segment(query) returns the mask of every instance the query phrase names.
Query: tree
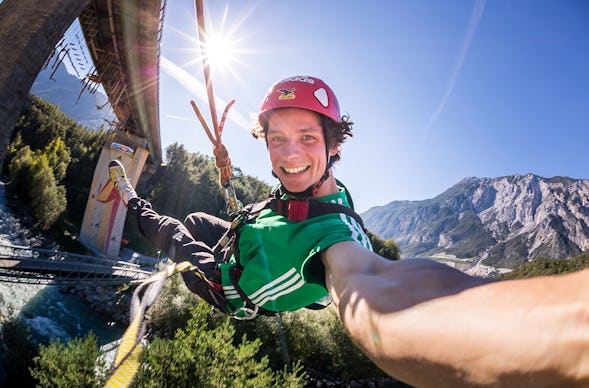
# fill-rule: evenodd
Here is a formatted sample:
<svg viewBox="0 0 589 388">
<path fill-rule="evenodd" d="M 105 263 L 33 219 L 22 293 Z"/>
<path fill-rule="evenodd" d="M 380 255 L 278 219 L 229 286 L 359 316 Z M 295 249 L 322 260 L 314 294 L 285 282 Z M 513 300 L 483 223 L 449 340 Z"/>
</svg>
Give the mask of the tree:
<svg viewBox="0 0 589 388">
<path fill-rule="evenodd" d="M 30 199 L 29 186 L 31 179 L 31 168 L 34 156 L 33 153 L 28 145 L 26 145 L 17 150 L 14 151 L 14 156 L 12 157 L 8 167 L 10 179 L 10 183 L 9 187 L 12 192 L 26 201 Z"/>
<path fill-rule="evenodd" d="M 382 239 L 373 233 L 367 230 L 367 235 L 371 242 L 374 252 L 385 258 L 392 260 L 398 260 L 400 257 L 400 251 L 399 246 L 395 243 L 393 239 L 382 240 Z"/>
<path fill-rule="evenodd" d="M 33 364 L 33 358 L 37 353 L 37 346 L 33 340 L 30 330 L 26 323 L 22 320 L 14 316 L 4 317 L 0 326 L 0 362 L 5 373 L 3 382 L 0 379 L 0 385 L 8 387 L 25 387 L 34 386 L 34 382 L 29 373 L 29 369 Z"/>
<path fill-rule="evenodd" d="M 233 387 L 287 387 L 303 386 L 303 377 L 299 366 L 291 373 L 273 371 L 269 368 L 267 357 L 259 357 L 260 339 L 250 341 L 244 336 L 234 344 L 235 331 L 228 318 L 216 327 L 209 327 L 208 320 L 209 307 L 200 302 L 192 311 L 193 316 L 188 322 L 186 328 L 177 330 L 174 340 L 155 338 L 143 353 L 142 364 L 135 385 L 142 387 Z"/>
<path fill-rule="evenodd" d="M 55 138 L 46 146 L 43 152 L 47 159 L 48 163 L 52 170 L 55 178 L 57 182 L 61 182 L 65 178 L 68 166 L 71 160 L 70 154 L 69 150 L 61 138 Z"/>
<path fill-rule="evenodd" d="M 46 230 L 50 228 L 65 210 L 67 205 L 65 187 L 57 184 L 53 171 L 49 166 L 46 156 L 43 154 L 37 157 L 31 168 L 30 196 L 33 213 L 36 219 L 39 223 L 42 229 Z"/>
<path fill-rule="evenodd" d="M 102 386 L 105 381 L 106 370 L 105 361 L 100 357 L 100 349 L 98 348 L 96 336 L 92 333 L 82 339 L 78 338 L 71 340 L 68 344 L 64 344 L 59 341 L 53 342 L 48 345 L 40 345 L 38 356 L 33 359 L 34 366 L 31 370 L 31 376 L 39 382 L 38 386 L 45 387 L 91 387 Z"/>
</svg>

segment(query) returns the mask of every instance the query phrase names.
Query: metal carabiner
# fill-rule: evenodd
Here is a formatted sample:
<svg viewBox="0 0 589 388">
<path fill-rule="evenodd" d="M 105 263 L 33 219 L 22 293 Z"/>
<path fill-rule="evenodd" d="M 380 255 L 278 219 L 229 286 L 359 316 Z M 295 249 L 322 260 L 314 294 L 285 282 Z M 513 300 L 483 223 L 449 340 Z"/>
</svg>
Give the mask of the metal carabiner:
<svg viewBox="0 0 589 388">
<path fill-rule="evenodd" d="M 231 317 L 238 320 L 250 320 L 256 317 L 258 312 L 258 305 L 255 305 L 255 307 L 253 310 L 249 308 L 244 306 L 238 309 L 231 313 Z M 242 311 L 246 315 L 242 316 L 237 316 L 237 314 L 242 313 Z"/>
</svg>

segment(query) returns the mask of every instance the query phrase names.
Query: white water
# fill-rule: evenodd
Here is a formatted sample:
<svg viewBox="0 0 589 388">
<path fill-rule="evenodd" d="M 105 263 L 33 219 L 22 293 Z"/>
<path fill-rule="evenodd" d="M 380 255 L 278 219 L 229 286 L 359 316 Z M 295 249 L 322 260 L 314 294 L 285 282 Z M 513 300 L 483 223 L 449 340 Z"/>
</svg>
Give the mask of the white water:
<svg viewBox="0 0 589 388">
<path fill-rule="evenodd" d="M 124 328 L 109 323 L 107 318 L 94 311 L 78 296 L 60 293 L 58 286 L 31 285 L 14 283 L 0 282 L 0 326 L 3 319 L 17 317 L 28 325 L 34 337 L 43 342 L 59 339 L 64 342 L 71 338 L 84 337 L 91 331 L 97 336 L 101 346 L 121 337 Z M 35 236 L 13 213 L 7 204 L 6 195 L 6 187 L 0 183 L 0 243 L 7 243 L 26 246 L 37 245 L 42 241 L 42 236 Z"/>
</svg>

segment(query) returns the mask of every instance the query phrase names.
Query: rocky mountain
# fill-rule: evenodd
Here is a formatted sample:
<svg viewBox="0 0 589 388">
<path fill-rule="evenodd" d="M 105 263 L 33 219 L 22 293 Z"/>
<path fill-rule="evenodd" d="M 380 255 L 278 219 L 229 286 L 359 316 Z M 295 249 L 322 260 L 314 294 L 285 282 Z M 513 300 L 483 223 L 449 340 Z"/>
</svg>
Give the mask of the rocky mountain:
<svg viewBox="0 0 589 388">
<path fill-rule="evenodd" d="M 58 106 L 63 113 L 75 120 L 81 125 L 88 128 L 97 129 L 102 125 L 108 127 L 106 120 L 112 121 L 115 118 L 109 106 L 104 104 L 108 101 L 107 96 L 99 91 L 93 94 L 89 93 L 87 89 L 81 94 L 83 87 L 81 80 L 68 72 L 63 64 L 59 66 L 52 79 L 50 77 L 53 70 L 49 67 L 41 71 L 37 77 L 31 89 L 31 93 L 36 95 Z"/>
<path fill-rule="evenodd" d="M 392 238 L 399 244 L 403 257 L 421 256 L 438 258 L 471 267 L 478 263 L 494 267 L 512 268 L 521 263 L 536 257 L 564 258 L 574 256 L 589 248 L 589 180 L 581 180 L 564 177 L 545 178 L 531 174 L 490 178 L 466 178 L 435 198 L 421 201 L 394 201 L 384 206 L 372 208 L 362 214 L 366 227 L 383 238 Z"/>
</svg>

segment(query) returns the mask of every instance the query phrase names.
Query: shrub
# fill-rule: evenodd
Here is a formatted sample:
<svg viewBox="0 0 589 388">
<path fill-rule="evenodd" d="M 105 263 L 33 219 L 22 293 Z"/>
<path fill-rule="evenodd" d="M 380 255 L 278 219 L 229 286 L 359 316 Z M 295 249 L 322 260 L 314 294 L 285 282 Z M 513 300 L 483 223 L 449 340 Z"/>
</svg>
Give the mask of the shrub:
<svg viewBox="0 0 589 388">
<path fill-rule="evenodd" d="M 95 335 L 91 333 L 83 339 L 78 338 L 71 340 L 68 344 L 64 344 L 59 341 L 50 343 L 48 346 L 40 345 L 38 356 L 34 358 L 34 366 L 31 370 L 31 376 L 39 381 L 39 386 L 46 387 L 92 387 L 101 386 L 105 381 L 105 363 L 103 359 L 99 357 L 100 353 Z"/>
<path fill-rule="evenodd" d="M 206 387 L 237 386 L 241 387 L 302 386 L 303 377 L 299 365 L 292 373 L 272 371 L 269 367 L 267 357 L 257 357 L 261 342 L 258 338 L 250 342 L 245 335 L 233 346 L 235 331 L 228 318 L 215 327 L 211 327 L 208 322 L 209 307 L 202 303 L 191 310 L 193 315 L 185 329 L 178 329 L 173 340 L 156 338 L 148 345 L 142 356 L 142 364 L 135 385 L 142 387 Z"/>
</svg>

